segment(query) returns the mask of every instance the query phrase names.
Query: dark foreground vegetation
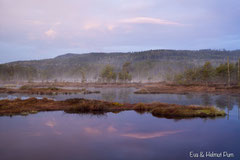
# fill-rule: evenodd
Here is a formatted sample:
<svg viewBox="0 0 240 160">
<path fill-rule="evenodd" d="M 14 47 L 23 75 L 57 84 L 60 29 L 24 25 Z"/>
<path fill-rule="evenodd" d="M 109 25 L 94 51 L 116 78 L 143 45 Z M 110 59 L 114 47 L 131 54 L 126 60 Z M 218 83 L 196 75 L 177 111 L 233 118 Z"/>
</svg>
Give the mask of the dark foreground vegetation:
<svg viewBox="0 0 240 160">
<path fill-rule="evenodd" d="M 132 104 L 122 104 L 115 102 L 110 102 L 94 100 L 80 99 L 70 99 L 63 101 L 56 101 L 44 98 L 44 99 L 29 98 L 25 100 L 18 99 L 12 100 L 0 100 L 0 116 L 26 115 L 36 113 L 42 111 L 55 111 L 62 110 L 68 113 L 75 113 L 98 114 L 103 114 L 109 112 L 118 113 L 122 111 L 130 110 L 134 110 L 139 113 L 143 113 L 147 112 L 152 114 L 152 115 L 157 117 L 176 118 L 176 119 L 180 118 L 206 117 L 210 117 L 225 116 L 225 112 L 214 107 L 194 106 L 188 106 L 172 104 L 160 103 L 142 104 L 144 103 Z"/>
</svg>

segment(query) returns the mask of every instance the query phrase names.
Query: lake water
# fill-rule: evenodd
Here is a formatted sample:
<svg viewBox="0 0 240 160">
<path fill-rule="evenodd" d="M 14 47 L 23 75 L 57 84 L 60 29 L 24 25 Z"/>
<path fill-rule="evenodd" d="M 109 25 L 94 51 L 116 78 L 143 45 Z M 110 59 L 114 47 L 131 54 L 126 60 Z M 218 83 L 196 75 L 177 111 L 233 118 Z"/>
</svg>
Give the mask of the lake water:
<svg viewBox="0 0 240 160">
<path fill-rule="evenodd" d="M 183 159 L 194 159 L 189 156 L 190 152 L 195 153 L 206 152 L 211 152 L 218 153 L 229 152 L 228 156 L 235 156 L 231 158 L 224 157 L 219 159 L 240 159 L 240 128 L 239 111 L 240 97 L 229 95 L 196 94 L 186 95 L 167 94 L 149 95 L 137 95 L 132 92 L 136 89 L 130 88 L 126 89 L 122 88 L 109 88 L 107 89 L 95 89 L 101 91 L 101 94 L 79 95 L 57 95 L 48 97 L 58 100 L 73 98 L 79 98 L 100 99 L 105 100 L 131 103 L 160 101 L 161 102 L 181 104 L 213 105 L 225 110 L 229 113 L 229 116 L 213 119 L 203 119 L 199 118 L 179 120 L 160 118 L 153 117 L 151 114 L 139 114 L 133 111 L 126 111 L 118 114 L 110 113 L 100 116 L 76 114 L 68 114 L 61 111 L 55 112 L 41 112 L 37 114 L 26 116 L 0 117 L 0 160 L 14 159 L 33 160 L 51 159 L 62 160 L 84 160 L 88 159 L 105 160 L 111 159 L 137 160 L 160 159 L 166 160 Z M 0 98 L 27 98 L 28 95 L 17 94 L 11 95 L 0 94 Z M 198 159 L 217 159 L 217 158 L 206 158 L 195 158 Z"/>
</svg>

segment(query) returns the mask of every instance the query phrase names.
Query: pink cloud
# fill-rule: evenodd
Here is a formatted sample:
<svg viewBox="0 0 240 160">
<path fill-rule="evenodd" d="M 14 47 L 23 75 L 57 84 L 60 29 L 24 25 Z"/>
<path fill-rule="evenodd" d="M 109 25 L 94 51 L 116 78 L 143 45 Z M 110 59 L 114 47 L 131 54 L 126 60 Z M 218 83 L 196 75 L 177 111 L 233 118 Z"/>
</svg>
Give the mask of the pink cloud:
<svg viewBox="0 0 240 160">
<path fill-rule="evenodd" d="M 161 19 L 148 17 L 136 17 L 132 18 L 120 20 L 121 23 L 139 24 L 151 24 L 166 25 L 182 25 L 179 23 L 175 22 Z"/>
<path fill-rule="evenodd" d="M 50 29 L 48 30 L 44 33 L 47 37 L 54 39 L 55 38 L 57 33 L 55 33 L 57 32 L 52 29 Z"/>
<path fill-rule="evenodd" d="M 85 23 L 83 27 L 84 29 L 85 30 L 97 29 L 101 26 L 100 25 L 99 23 L 86 23 L 86 25 Z"/>
</svg>

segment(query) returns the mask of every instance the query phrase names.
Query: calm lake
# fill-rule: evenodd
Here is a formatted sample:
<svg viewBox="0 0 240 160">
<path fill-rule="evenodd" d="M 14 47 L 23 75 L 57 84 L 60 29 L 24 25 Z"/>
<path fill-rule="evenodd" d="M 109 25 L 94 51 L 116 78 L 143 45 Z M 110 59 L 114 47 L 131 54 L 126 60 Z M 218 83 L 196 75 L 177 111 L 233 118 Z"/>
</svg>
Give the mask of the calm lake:
<svg viewBox="0 0 240 160">
<path fill-rule="evenodd" d="M 85 95 L 79 94 L 65 95 L 43 96 L 46 97 L 61 100 L 72 98 L 83 98 L 122 102 L 129 103 L 146 102 L 152 102 L 156 101 L 169 103 L 182 104 L 213 105 L 225 110 L 230 114 L 226 117 L 213 119 L 203 119 L 199 118 L 179 120 L 160 118 L 153 117 L 151 114 L 139 114 L 133 111 L 127 111 L 116 114 L 110 113 L 104 115 L 98 116 L 78 114 L 68 114 L 61 111 L 53 112 L 41 112 L 37 114 L 26 116 L 0 117 L 0 160 L 14 159 L 33 160 L 53 159 L 60 160 L 84 160 L 88 159 L 99 160 L 115 159 L 134 160 L 163 159 L 163 160 L 186 159 L 194 159 L 189 156 L 190 152 L 197 153 L 203 152 L 205 157 L 205 152 L 211 152 L 218 153 L 229 152 L 228 156 L 235 154 L 233 158 L 223 157 L 219 159 L 240 159 L 240 113 L 239 109 L 240 103 L 240 96 L 228 95 L 196 94 L 179 95 L 175 94 L 153 94 L 143 95 L 133 94 L 135 88 L 116 88 L 96 89 L 90 88 L 93 90 L 100 90 L 101 94 L 93 94 Z M 32 96 L 21 94 L 5 95 L 7 94 L 0 94 L 1 99 L 27 98 Z M 215 158 L 205 158 L 203 159 L 217 159 Z M 34 96 L 41 98 L 38 94 Z M 195 158 L 199 160 L 204 158 Z"/>
</svg>

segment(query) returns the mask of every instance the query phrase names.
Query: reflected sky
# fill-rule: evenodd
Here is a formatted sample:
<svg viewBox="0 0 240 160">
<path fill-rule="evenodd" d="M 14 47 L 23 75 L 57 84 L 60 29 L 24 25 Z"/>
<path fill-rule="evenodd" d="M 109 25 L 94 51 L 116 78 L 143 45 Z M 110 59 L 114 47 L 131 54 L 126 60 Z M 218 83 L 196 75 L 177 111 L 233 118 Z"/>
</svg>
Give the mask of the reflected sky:
<svg viewBox="0 0 240 160">
<path fill-rule="evenodd" d="M 58 110 L 57 112 L 41 112 L 37 114 L 26 116 L 0 117 L 0 150 L 1 160 L 16 159 L 23 159 L 27 160 L 34 159 L 56 159 L 60 160 L 67 159 L 75 160 L 84 159 L 141 159 L 174 159 L 178 157 L 178 159 L 188 159 L 188 155 L 190 151 L 214 151 L 219 152 L 227 150 L 233 152 L 237 155 L 239 150 L 240 144 L 238 143 L 240 127 L 240 121 L 232 119 L 228 121 L 224 118 L 216 119 L 202 119 L 198 118 L 185 120 L 176 120 L 154 117 L 150 114 L 144 114 L 140 115 L 133 111 L 128 111 L 117 114 L 109 113 L 104 116 L 98 116 L 71 114 L 67 114 Z"/>
<path fill-rule="evenodd" d="M 174 134 L 176 134 L 180 132 L 184 132 L 181 130 L 178 130 L 174 131 L 164 131 L 160 132 L 144 133 L 130 133 L 122 134 L 122 136 L 133 138 L 142 139 L 147 139 L 160 137 L 164 136 L 168 136 Z"/>
</svg>

